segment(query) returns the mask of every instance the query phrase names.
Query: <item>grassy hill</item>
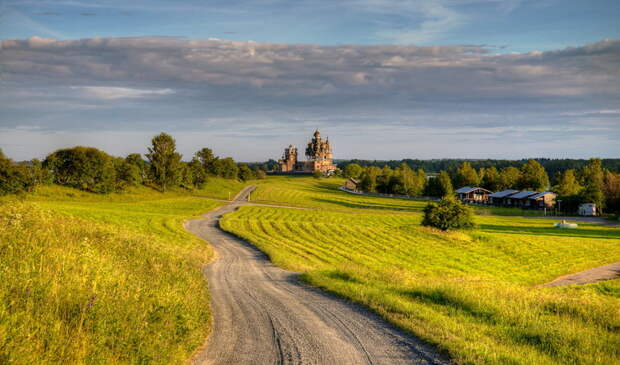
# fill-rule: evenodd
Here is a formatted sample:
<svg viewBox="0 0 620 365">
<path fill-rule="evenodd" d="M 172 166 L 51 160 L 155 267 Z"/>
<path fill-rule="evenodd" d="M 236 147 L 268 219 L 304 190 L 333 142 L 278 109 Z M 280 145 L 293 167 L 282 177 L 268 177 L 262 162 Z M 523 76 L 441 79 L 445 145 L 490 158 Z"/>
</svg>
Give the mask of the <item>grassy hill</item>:
<svg viewBox="0 0 620 365">
<path fill-rule="evenodd" d="M 183 221 L 208 211 L 225 203 L 204 198 L 226 199 L 240 190 L 244 184 L 221 179 L 213 179 L 205 189 L 193 192 L 178 191 L 163 194 L 144 187 L 134 188 L 122 194 L 98 195 L 56 186 L 42 187 L 35 193 L 16 197 L 5 197 L 0 200 L 0 335 L 0 363 L 34 364 L 85 363 L 182 363 L 203 343 L 210 330 L 209 296 L 200 268 L 212 258 L 211 247 L 185 231 L 182 226 Z"/>
<path fill-rule="evenodd" d="M 552 221 L 519 217 L 477 216 L 475 230 L 444 233 L 420 226 L 422 201 L 359 196 L 337 191 L 340 180 L 278 177 L 261 183 L 251 198 L 256 201 L 308 207 L 310 211 L 268 207 L 246 207 L 225 216 L 221 223 L 223 228 L 250 241 L 270 256 L 276 265 L 305 273 L 301 276 L 310 283 L 369 307 L 390 321 L 448 352 L 460 364 L 603 364 L 620 363 L 620 280 L 578 287 L 558 288 L 538 288 L 534 286 L 562 275 L 620 260 L 620 229 L 581 224 L 577 230 L 558 230 L 552 227 Z"/>
</svg>

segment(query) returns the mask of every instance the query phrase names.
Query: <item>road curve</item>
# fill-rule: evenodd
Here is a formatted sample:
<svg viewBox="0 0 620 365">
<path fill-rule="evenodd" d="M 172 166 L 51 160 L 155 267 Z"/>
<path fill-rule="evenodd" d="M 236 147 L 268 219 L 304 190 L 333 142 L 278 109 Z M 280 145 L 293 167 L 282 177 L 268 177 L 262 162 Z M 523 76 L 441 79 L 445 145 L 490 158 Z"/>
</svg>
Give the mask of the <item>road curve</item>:
<svg viewBox="0 0 620 365">
<path fill-rule="evenodd" d="M 602 266 L 576 273 L 559 277 L 548 283 L 538 285 L 541 287 L 548 287 L 572 285 L 580 285 L 602 281 L 611 280 L 620 278 L 620 262 Z"/>
<path fill-rule="evenodd" d="M 250 244 L 219 229 L 217 223 L 220 216 L 237 208 L 253 188 L 249 187 L 241 192 L 233 203 L 206 214 L 204 218 L 186 222 L 187 229 L 212 244 L 216 251 L 216 260 L 205 267 L 210 289 L 214 319 L 214 328 L 208 345 L 191 360 L 195 364 L 400 364 L 450 364 L 449 360 L 431 348 L 390 325 L 369 311 L 299 282 L 295 273 L 278 268 L 271 264 L 267 257 Z"/>
</svg>

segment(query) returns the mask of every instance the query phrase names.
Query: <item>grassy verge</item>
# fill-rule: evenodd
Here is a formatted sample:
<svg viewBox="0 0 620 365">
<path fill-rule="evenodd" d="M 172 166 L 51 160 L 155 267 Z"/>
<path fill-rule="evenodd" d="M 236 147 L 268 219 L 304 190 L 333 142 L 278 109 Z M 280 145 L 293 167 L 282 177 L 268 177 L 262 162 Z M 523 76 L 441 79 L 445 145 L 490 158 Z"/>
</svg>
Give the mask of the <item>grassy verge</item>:
<svg viewBox="0 0 620 365">
<path fill-rule="evenodd" d="M 538 288 L 533 286 L 562 275 L 620 260 L 620 229 L 582 224 L 575 230 L 556 230 L 550 221 L 516 217 L 476 216 L 478 228 L 471 231 L 443 233 L 419 226 L 421 215 L 415 202 L 351 195 L 330 189 L 325 180 L 298 179 L 299 187 L 293 187 L 294 181 L 276 180 L 274 185 L 262 184 L 253 197 L 261 196 L 266 201 L 285 203 L 321 206 L 321 210 L 295 210 L 266 207 L 245 207 L 224 217 L 221 224 L 223 228 L 250 241 L 269 255 L 275 264 L 293 270 L 303 272 L 303 278 L 312 284 L 369 307 L 390 321 L 444 350 L 459 364 L 603 364 L 620 363 L 620 301 L 617 281 L 572 288 Z"/>
<path fill-rule="evenodd" d="M 0 290 L 0 363 L 32 364 L 81 363 L 183 363 L 205 339 L 210 329 L 210 315 L 207 289 L 200 269 L 213 255 L 210 247 L 183 229 L 181 222 L 225 203 L 204 199 L 198 199 L 194 196 L 228 197 L 225 189 L 237 192 L 243 184 L 218 181 L 218 187 L 190 193 L 179 191 L 164 194 L 142 187 L 120 194 L 96 195 L 56 186 L 42 187 L 37 193 L 18 197 L 5 197 L 0 202 Z"/>
</svg>

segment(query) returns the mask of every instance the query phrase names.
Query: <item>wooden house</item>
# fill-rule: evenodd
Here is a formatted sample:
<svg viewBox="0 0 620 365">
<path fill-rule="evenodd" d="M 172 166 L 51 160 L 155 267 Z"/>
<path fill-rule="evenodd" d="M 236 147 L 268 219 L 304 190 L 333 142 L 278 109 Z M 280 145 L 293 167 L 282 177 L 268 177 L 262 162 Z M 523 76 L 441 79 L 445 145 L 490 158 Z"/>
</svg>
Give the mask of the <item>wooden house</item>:
<svg viewBox="0 0 620 365">
<path fill-rule="evenodd" d="M 491 191 L 480 187 L 463 187 L 455 191 L 459 200 L 465 203 L 475 203 L 484 204 L 488 202 Z"/>
<path fill-rule="evenodd" d="M 350 191 L 357 192 L 359 192 L 360 191 L 358 187 L 359 185 L 359 181 L 355 179 L 351 178 L 350 178 L 345 181 L 344 188 Z"/>
<path fill-rule="evenodd" d="M 493 193 L 489 195 L 489 203 L 493 205 L 500 206 L 508 206 L 508 197 L 514 194 L 520 192 L 517 190 L 507 189 L 509 190 L 505 190 L 498 192 Z"/>
<path fill-rule="evenodd" d="M 531 203 L 529 207 L 539 209 L 545 209 L 543 208 L 551 209 L 555 207 L 555 204 L 557 195 L 554 193 L 546 191 L 547 192 L 541 192 L 534 195 L 528 197 L 528 201 Z"/>
<path fill-rule="evenodd" d="M 520 191 L 507 197 L 506 198 L 507 202 L 507 206 L 517 207 L 524 208 L 531 208 L 531 202 L 528 198 L 535 195 L 539 193 L 535 191 Z"/>
</svg>

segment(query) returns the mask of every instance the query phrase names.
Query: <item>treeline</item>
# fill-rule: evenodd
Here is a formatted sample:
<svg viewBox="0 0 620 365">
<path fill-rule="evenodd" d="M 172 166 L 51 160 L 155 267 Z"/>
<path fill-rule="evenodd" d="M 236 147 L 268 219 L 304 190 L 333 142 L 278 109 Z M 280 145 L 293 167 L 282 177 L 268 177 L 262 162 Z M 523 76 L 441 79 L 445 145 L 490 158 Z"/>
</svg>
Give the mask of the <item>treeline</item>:
<svg viewBox="0 0 620 365">
<path fill-rule="evenodd" d="M 565 211 L 576 211 L 580 203 L 595 203 L 599 209 L 620 213 L 620 174 L 603 167 L 601 159 L 591 159 L 579 169 L 567 169 L 556 173 L 552 183 L 543 165 L 536 160 L 525 161 L 520 167 L 508 166 L 499 169 L 494 166 L 476 169 L 469 161 L 462 162 L 455 169 L 443 170 L 434 178 L 428 178 L 424 169 L 413 170 L 408 163 L 403 162 L 395 168 L 386 165 L 381 168 L 372 165 L 362 166 L 356 163 L 350 163 L 343 167 L 343 176 L 359 180 L 358 186 L 361 191 L 418 196 L 444 197 L 452 195 L 455 189 L 467 186 L 484 188 L 494 192 L 508 189 L 540 191 L 550 190 L 557 193 Z"/>
<path fill-rule="evenodd" d="M 265 172 L 259 168 L 252 169 L 245 164 L 238 164 L 231 157 L 223 158 L 215 156 L 211 149 L 205 147 L 195 153 L 190 162 L 182 161 L 182 155 L 176 151 L 176 143 L 173 137 L 164 132 L 152 138 L 145 160 L 140 153 L 130 154 L 124 158 L 112 156 L 100 150 L 90 147 L 76 147 L 58 150 L 47 156 L 43 161 L 35 160 L 18 163 L 12 161 L 0 151 L 0 195 L 32 191 L 36 185 L 54 183 L 96 193 L 107 193 L 124 190 L 127 186 L 145 185 L 164 191 L 172 188 L 179 187 L 192 190 L 203 186 L 213 176 L 229 179 L 249 180 L 259 178 L 265 178 Z"/>
<path fill-rule="evenodd" d="M 531 159 L 511 160 L 496 160 L 492 159 L 476 160 L 452 159 L 438 159 L 424 160 L 414 159 L 392 160 L 385 161 L 379 160 L 365 160 L 353 159 L 351 160 L 338 160 L 337 165 L 340 169 L 344 169 L 349 163 L 355 163 L 363 167 L 370 166 L 374 166 L 379 167 L 388 166 L 393 169 L 398 168 L 402 163 L 406 163 L 409 167 L 415 170 L 422 169 L 430 173 L 437 173 L 441 171 L 454 171 L 464 162 L 468 162 L 475 169 L 494 167 L 499 170 L 510 166 L 518 168 Z M 534 160 L 542 165 L 549 176 L 554 177 L 556 173 L 571 169 L 577 170 L 582 168 L 588 163 L 588 159 L 557 159 L 539 158 Z M 620 159 L 601 159 L 603 168 L 616 173 L 620 172 Z"/>
</svg>

